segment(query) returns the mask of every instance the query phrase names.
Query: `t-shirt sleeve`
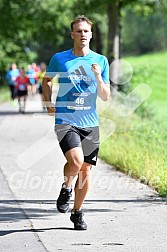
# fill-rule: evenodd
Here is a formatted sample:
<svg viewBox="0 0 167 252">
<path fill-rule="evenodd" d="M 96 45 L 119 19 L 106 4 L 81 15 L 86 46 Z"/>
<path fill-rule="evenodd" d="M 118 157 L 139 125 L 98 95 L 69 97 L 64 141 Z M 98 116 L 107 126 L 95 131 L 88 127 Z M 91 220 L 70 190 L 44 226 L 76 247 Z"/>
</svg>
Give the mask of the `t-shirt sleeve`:
<svg viewBox="0 0 167 252">
<path fill-rule="evenodd" d="M 7 81 L 9 81 L 11 77 L 10 74 L 9 70 L 8 72 L 7 72 L 5 77 Z"/>
<path fill-rule="evenodd" d="M 102 77 L 105 84 L 109 84 L 110 83 L 109 78 L 109 65 L 108 61 L 106 57 L 104 57 L 104 65 L 102 71 Z"/>
<path fill-rule="evenodd" d="M 47 76 L 51 78 L 54 78 L 56 74 L 57 70 L 57 64 L 56 55 L 54 55 L 51 59 L 49 63 L 49 64 L 46 69 L 46 73 L 45 76 Z"/>
</svg>

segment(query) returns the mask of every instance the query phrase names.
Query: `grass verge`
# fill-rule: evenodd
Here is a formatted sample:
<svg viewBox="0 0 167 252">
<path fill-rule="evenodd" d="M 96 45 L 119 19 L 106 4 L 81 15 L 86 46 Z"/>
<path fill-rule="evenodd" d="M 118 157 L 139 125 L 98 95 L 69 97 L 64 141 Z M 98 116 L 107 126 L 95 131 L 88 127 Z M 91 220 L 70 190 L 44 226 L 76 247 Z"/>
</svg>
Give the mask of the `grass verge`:
<svg viewBox="0 0 167 252">
<path fill-rule="evenodd" d="M 9 87 L 6 85 L 2 85 L 4 86 L 0 86 L 0 103 L 2 103 L 10 100 L 10 94 Z"/>
<path fill-rule="evenodd" d="M 152 88 L 152 95 L 131 115 L 129 117 L 123 118 L 117 115 L 115 111 L 105 112 L 110 114 L 104 116 L 113 121 L 116 125 L 116 131 L 103 143 L 101 145 L 99 156 L 108 163 L 113 165 L 124 172 L 155 188 L 158 192 L 160 196 L 167 196 L 167 108 L 166 104 L 167 98 L 167 82 L 166 84 L 167 74 L 164 68 L 167 68 L 167 61 L 165 60 L 167 56 L 167 52 L 161 52 L 163 53 L 152 54 L 139 57 L 125 58 L 133 66 L 134 72 L 133 78 L 128 92 L 141 83 L 146 83 Z"/>
</svg>

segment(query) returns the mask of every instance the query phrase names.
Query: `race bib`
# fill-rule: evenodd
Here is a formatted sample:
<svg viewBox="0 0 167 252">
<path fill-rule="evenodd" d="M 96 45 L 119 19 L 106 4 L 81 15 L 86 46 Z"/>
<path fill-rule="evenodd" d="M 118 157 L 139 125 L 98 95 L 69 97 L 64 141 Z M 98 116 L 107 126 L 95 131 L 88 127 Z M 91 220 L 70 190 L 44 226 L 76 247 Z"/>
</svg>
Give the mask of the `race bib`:
<svg viewBox="0 0 167 252">
<path fill-rule="evenodd" d="M 19 91 L 25 91 L 25 87 L 22 83 L 20 86 L 19 84 Z"/>
<path fill-rule="evenodd" d="M 69 92 L 69 105 L 67 105 L 67 108 L 73 110 L 90 110 L 91 108 L 91 92 L 75 93 Z"/>
</svg>

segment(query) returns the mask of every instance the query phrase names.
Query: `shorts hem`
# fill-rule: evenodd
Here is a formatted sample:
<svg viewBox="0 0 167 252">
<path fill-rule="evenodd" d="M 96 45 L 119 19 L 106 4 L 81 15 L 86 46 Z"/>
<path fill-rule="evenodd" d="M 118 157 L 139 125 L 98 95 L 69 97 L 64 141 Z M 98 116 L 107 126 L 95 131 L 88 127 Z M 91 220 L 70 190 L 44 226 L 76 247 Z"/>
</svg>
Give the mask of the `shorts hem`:
<svg viewBox="0 0 167 252">
<path fill-rule="evenodd" d="M 90 160 L 86 160 L 84 157 L 84 162 L 94 166 L 96 166 L 97 162 L 97 161 Z"/>
<path fill-rule="evenodd" d="M 60 145 L 61 149 L 64 155 L 67 153 L 65 152 L 69 152 L 68 151 L 73 149 L 74 148 L 78 147 L 82 148 L 81 145 L 70 146 L 70 147 L 65 149 L 65 148 L 61 146 L 61 143 Z"/>
</svg>

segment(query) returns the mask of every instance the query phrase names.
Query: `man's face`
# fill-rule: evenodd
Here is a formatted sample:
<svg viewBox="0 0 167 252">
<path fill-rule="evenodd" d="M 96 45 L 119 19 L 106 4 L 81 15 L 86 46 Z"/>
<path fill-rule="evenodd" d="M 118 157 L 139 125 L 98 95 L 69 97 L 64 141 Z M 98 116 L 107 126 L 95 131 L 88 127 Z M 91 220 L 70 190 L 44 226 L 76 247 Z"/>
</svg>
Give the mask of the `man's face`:
<svg viewBox="0 0 167 252">
<path fill-rule="evenodd" d="M 12 66 L 12 70 L 15 70 L 17 68 L 16 64 L 13 63 Z"/>
<path fill-rule="evenodd" d="M 85 21 L 80 21 L 82 22 L 75 23 L 73 26 L 73 31 L 71 32 L 71 36 L 74 41 L 74 44 L 81 48 L 89 44 L 90 40 L 92 37 L 91 26 Z"/>
</svg>

